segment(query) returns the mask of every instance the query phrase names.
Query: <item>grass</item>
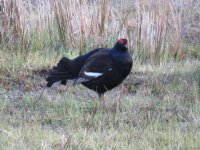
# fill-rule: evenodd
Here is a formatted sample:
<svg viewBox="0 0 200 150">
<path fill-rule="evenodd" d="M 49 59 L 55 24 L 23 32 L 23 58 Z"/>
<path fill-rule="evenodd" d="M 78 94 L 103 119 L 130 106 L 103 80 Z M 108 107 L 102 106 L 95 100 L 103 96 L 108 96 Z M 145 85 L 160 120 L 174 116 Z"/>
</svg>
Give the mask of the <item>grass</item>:
<svg viewBox="0 0 200 150">
<path fill-rule="evenodd" d="M 0 4 L 0 24 L 1 28 L 0 33 L 0 49 L 7 51 L 9 50 L 14 51 L 29 51 L 42 50 L 45 48 L 52 48 L 58 50 L 62 46 L 67 52 L 77 51 L 81 54 L 87 50 L 93 48 L 112 45 L 115 40 L 121 37 L 126 37 L 129 41 L 129 47 L 132 53 L 143 61 L 151 60 L 153 62 L 168 61 L 172 58 L 183 60 L 187 57 L 199 57 L 199 53 L 196 48 L 192 48 L 200 43 L 199 35 L 200 31 L 199 22 L 200 18 L 198 17 L 200 13 L 198 9 L 200 5 L 199 1 L 189 0 L 186 2 L 182 1 L 162 0 L 155 1 L 145 0 L 140 1 L 122 0 L 108 0 L 98 1 L 100 0 L 88 1 L 77 0 L 71 1 L 58 1 L 46 0 L 33 2 L 29 0 L 23 3 L 17 0 L 9 0 L 5 2 L 3 0 Z"/>
<path fill-rule="evenodd" d="M 52 52 L 50 56 L 49 50 L 41 52 L 27 53 L 25 57 L 19 54 L 13 55 L 6 53 L 1 57 L 0 100 L 0 116 L 1 120 L 0 127 L 0 149 L 148 149 L 198 149 L 200 146 L 199 132 L 200 124 L 200 105 L 199 101 L 200 93 L 199 89 L 200 73 L 200 66 L 198 60 L 190 60 L 182 62 L 153 65 L 141 64 L 135 62 L 131 75 L 124 81 L 122 85 L 111 91 L 106 93 L 105 97 L 106 101 L 106 110 L 100 109 L 94 117 L 92 116 L 94 106 L 97 100 L 97 95 L 93 92 L 81 86 L 74 87 L 70 85 L 64 86 L 57 84 L 53 88 L 45 90 L 40 99 L 40 95 L 46 83 L 44 77 L 46 73 L 42 71 L 51 66 L 60 59 L 63 53 Z M 135 83 L 141 83 L 137 86 Z"/>
<path fill-rule="evenodd" d="M 81 0 L 65 1 L 53 1 L 49 0 L 37 1 L 28 1 L 9 0 L 0 2 L 0 130 L 0 149 L 45 149 L 96 149 L 107 150 L 114 149 L 159 150 L 171 150 L 200 149 L 200 73 L 199 14 L 199 1 L 192 0 L 184 1 L 161 0 L 155 1 L 145 0 L 139 1 L 121 0 L 85 1 Z M 73 87 L 70 83 L 66 86 L 56 85 L 49 89 L 45 88 L 47 70 L 58 62 L 61 57 L 65 56 L 73 58 L 92 49 L 99 47 L 111 47 L 119 37 L 126 37 L 129 41 L 129 48 L 133 56 L 134 62 L 132 72 L 122 84 L 105 95 L 106 109 L 100 108 L 93 118 L 93 109 L 97 101 L 97 94 L 81 86 Z"/>
</svg>

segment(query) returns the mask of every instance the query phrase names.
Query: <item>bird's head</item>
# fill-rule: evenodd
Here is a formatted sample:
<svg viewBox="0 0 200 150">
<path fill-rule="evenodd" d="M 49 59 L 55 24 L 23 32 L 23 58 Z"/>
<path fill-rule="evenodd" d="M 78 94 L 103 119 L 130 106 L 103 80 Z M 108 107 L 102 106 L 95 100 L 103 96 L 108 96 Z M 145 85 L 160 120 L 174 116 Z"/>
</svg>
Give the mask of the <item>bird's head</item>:
<svg viewBox="0 0 200 150">
<path fill-rule="evenodd" d="M 126 51 L 128 49 L 128 45 L 126 44 L 128 44 L 128 40 L 126 39 L 119 39 L 116 43 L 114 47 L 116 49 L 120 51 Z"/>
</svg>

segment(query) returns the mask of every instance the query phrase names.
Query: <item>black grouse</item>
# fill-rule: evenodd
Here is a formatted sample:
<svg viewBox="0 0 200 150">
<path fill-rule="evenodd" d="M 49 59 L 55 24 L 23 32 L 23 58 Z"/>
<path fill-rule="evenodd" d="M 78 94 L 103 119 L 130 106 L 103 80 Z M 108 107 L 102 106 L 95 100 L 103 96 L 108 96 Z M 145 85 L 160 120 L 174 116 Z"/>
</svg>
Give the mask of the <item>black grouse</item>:
<svg viewBox="0 0 200 150">
<path fill-rule="evenodd" d="M 121 83 L 127 76 L 130 72 L 132 67 L 132 58 L 129 52 L 127 47 L 128 41 L 125 39 L 119 39 L 116 43 L 113 48 L 109 49 L 105 48 L 101 48 L 95 49 L 91 51 L 72 60 L 65 57 L 61 59 L 57 65 L 53 67 L 53 69 L 49 72 L 49 76 L 47 79 L 47 87 L 51 87 L 55 82 L 59 81 L 63 84 L 66 84 L 67 80 L 73 80 L 74 84 L 81 84 L 90 89 L 94 90 L 99 94 L 99 98 L 102 98 L 105 92 L 112 89 Z"/>
</svg>

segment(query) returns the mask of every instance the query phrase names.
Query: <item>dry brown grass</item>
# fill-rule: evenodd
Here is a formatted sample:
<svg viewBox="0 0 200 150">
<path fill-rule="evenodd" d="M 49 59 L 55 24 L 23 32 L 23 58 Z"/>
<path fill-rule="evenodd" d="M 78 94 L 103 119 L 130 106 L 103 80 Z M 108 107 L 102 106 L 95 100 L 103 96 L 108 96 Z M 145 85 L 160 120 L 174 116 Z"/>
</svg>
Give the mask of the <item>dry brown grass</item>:
<svg viewBox="0 0 200 150">
<path fill-rule="evenodd" d="M 199 32 L 199 16 L 198 18 L 199 11 L 197 8 L 200 4 L 192 0 L 186 2 L 182 1 L 160 0 L 156 1 L 144 0 L 140 1 L 122 0 L 101 0 L 88 1 L 80 0 L 58 1 L 48 0 L 40 1 L 8 0 L 2 2 L 0 14 L 1 18 L 0 25 L 0 39 L 1 49 L 11 49 L 40 50 L 48 46 L 57 48 L 63 45 L 67 51 L 77 50 L 81 53 L 92 48 L 99 46 L 106 46 L 110 45 L 119 37 L 125 37 L 129 39 L 129 47 L 141 60 L 145 60 L 151 58 L 152 61 L 167 60 L 172 56 L 182 60 L 189 56 L 191 48 L 186 41 L 193 42 L 194 44 L 199 43 L 199 38 L 198 34 L 192 34 L 194 31 Z M 193 5 L 193 9 L 189 8 Z"/>
<path fill-rule="evenodd" d="M 185 58 L 200 58 L 199 15 L 200 2 L 195 0 L 180 1 L 176 0 L 52 0 L 0 0 L 0 119 L 0 149 L 102 149 L 143 149 L 147 150 L 166 149 L 198 149 L 200 145 L 199 128 L 200 130 L 200 70 L 199 61 Z M 110 47 L 118 37 L 125 37 L 129 39 L 129 47 L 134 57 L 133 73 L 121 85 L 105 94 L 106 104 L 106 111 L 100 109 L 93 118 L 92 113 L 93 108 L 97 99 L 95 93 L 81 86 L 74 87 L 70 85 L 65 86 L 55 85 L 50 89 L 46 89 L 40 98 L 41 90 L 46 84 L 44 77 L 45 69 L 55 65 L 63 55 L 67 55 L 71 58 L 90 49 L 103 46 Z M 140 64 L 146 60 L 160 63 L 156 65 L 150 63 Z M 171 61 L 174 57 L 186 61 L 177 62 Z"/>
</svg>

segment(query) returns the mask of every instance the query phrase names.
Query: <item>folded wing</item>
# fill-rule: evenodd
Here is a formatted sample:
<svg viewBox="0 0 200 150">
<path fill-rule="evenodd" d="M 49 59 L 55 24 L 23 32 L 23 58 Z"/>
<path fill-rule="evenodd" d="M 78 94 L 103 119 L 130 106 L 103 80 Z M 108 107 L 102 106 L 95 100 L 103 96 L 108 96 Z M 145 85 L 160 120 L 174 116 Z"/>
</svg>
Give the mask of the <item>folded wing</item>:
<svg viewBox="0 0 200 150">
<path fill-rule="evenodd" d="M 109 51 L 107 50 L 102 50 L 95 54 L 90 57 L 82 68 L 79 74 L 79 76 L 74 82 L 74 84 L 78 84 L 83 83 L 89 81 L 101 79 L 106 76 L 110 71 L 111 73 L 112 67 L 112 62 L 113 64 L 111 57 L 109 55 Z"/>
</svg>

